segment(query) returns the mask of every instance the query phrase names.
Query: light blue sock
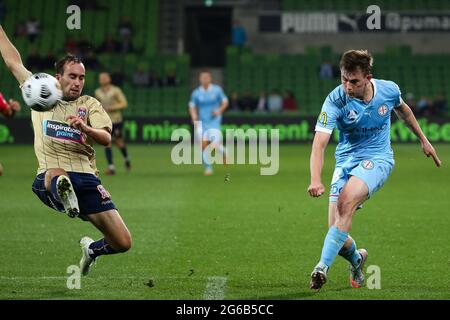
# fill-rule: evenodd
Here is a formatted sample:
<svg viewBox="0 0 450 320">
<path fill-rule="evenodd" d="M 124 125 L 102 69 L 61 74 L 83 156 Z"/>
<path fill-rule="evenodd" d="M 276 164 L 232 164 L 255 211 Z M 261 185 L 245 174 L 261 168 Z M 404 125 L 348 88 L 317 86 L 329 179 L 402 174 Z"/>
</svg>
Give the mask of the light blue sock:
<svg viewBox="0 0 450 320">
<path fill-rule="evenodd" d="M 211 160 L 209 159 L 208 154 L 204 151 L 202 152 L 202 156 L 203 164 L 205 169 L 209 169 L 212 170 Z"/>
<path fill-rule="evenodd" d="M 329 267 L 331 266 L 336 257 L 343 246 L 348 236 L 348 233 L 340 230 L 335 226 L 331 226 L 329 230 L 325 239 L 321 257 L 320 262 L 324 264 Z"/>
<path fill-rule="evenodd" d="M 357 247 L 355 242 L 353 239 L 351 246 L 348 248 L 341 247 L 343 248 L 339 251 L 339 255 L 341 256 L 351 263 L 355 267 L 359 265 L 361 261 L 361 256 L 357 250 Z"/>
</svg>

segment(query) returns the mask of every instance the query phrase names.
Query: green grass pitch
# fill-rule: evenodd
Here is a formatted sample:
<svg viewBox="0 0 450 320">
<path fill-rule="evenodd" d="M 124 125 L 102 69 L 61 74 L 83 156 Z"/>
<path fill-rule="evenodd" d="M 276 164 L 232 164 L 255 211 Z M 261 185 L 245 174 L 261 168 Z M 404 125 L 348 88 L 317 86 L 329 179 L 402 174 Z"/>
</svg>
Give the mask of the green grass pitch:
<svg viewBox="0 0 450 320">
<path fill-rule="evenodd" d="M 80 256 L 78 241 L 84 234 L 98 239 L 101 235 L 93 226 L 78 219 L 73 220 L 44 206 L 31 191 L 36 165 L 32 146 L 0 146 L 0 160 L 6 171 L 0 179 L 1 244 L 0 257 L 0 299 L 205 299 L 209 277 L 224 277 L 227 281 L 222 292 L 224 299 L 450 299 L 449 211 L 450 203 L 450 145 L 436 145 L 444 166 L 437 170 L 432 160 L 424 157 L 419 145 L 393 145 L 396 156 L 396 166 L 386 185 L 356 213 L 351 233 L 360 247 L 368 248 L 369 256 L 366 266 L 374 265 L 380 268 L 381 289 L 354 289 L 349 286 L 347 263 L 338 256 L 329 274 L 329 281 L 318 294 L 309 290 L 309 274 L 319 258 L 324 237 L 327 231 L 327 197 L 312 199 L 305 193 L 309 182 L 309 145 L 280 146 L 280 172 L 274 176 L 259 176 L 259 165 L 217 167 L 213 177 L 204 177 L 200 165 L 176 166 L 170 162 L 170 146 L 130 146 L 133 171 L 127 175 L 122 168 L 123 162 L 118 151 L 114 150 L 118 174 L 112 177 L 102 176 L 103 185 L 109 190 L 133 236 L 133 249 L 125 254 L 101 257 L 89 276 L 81 279 L 81 289 L 69 290 L 66 286 L 68 266 L 78 264 Z M 334 146 L 329 146 L 323 175 L 327 190 L 334 165 L 333 156 Z M 102 149 L 98 148 L 98 168 L 106 168 Z M 227 173 L 231 173 L 231 181 L 223 181 Z"/>
</svg>

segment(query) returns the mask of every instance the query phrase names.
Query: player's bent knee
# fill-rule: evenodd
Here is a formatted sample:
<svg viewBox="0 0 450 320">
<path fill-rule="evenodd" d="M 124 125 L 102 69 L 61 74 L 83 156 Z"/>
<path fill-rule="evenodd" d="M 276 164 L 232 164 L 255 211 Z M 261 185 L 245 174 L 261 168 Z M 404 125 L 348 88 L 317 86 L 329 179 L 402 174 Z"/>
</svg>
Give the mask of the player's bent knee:
<svg viewBox="0 0 450 320">
<path fill-rule="evenodd" d="M 338 216 L 342 217 L 352 215 L 353 212 L 355 207 L 354 201 L 345 198 L 341 199 L 341 197 L 338 201 L 337 206 L 337 210 Z"/>
<path fill-rule="evenodd" d="M 116 251 L 122 253 L 127 251 L 131 249 L 132 245 L 132 238 L 130 233 L 128 231 L 127 233 L 123 235 L 119 238 L 115 240 L 113 246 Z"/>
</svg>

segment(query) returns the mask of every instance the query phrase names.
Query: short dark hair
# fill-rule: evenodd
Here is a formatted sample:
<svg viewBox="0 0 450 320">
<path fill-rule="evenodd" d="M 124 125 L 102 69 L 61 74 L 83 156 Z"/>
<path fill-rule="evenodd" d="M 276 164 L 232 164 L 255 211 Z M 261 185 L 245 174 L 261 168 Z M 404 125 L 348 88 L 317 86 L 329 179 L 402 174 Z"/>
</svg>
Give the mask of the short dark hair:
<svg viewBox="0 0 450 320">
<path fill-rule="evenodd" d="M 55 63 L 55 68 L 56 74 L 64 75 L 64 69 L 66 64 L 71 62 L 76 63 L 83 63 L 82 59 L 78 56 L 70 54 L 68 54 L 63 58 Z"/>
<path fill-rule="evenodd" d="M 340 68 L 346 71 L 351 72 L 357 71 L 358 66 L 365 75 L 369 75 L 371 72 L 373 64 L 373 59 L 370 53 L 366 50 L 349 50 L 343 54 L 340 63 Z"/>
</svg>

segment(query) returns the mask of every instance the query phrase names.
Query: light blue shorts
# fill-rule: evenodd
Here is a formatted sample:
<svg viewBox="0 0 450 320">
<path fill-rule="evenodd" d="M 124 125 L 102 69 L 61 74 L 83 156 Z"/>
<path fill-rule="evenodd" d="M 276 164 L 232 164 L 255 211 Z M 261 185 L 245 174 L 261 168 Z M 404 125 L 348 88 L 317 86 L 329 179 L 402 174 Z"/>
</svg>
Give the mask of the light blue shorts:
<svg viewBox="0 0 450 320">
<path fill-rule="evenodd" d="M 197 126 L 197 130 L 195 133 L 200 141 L 208 141 L 212 143 L 218 143 L 222 144 L 223 143 L 223 139 L 220 126 L 220 122 L 215 121 L 217 122 L 207 123 L 202 123 L 202 126 Z"/>
<path fill-rule="evenodd" d="M 352 176 L 356 176 L 365 182 L 368 187 L 370 197 L 384 185 L 388 178 L 393 168 L 395 163 L 393 159 L 377 158 L 372 158 L 368 158 L 363 160 L 350 158 L 350 159 L 336 166 L 331 183 L 329 199 L 330 202 L 336 202 L 343 188 L 350 178 Z"/>
</svg>

